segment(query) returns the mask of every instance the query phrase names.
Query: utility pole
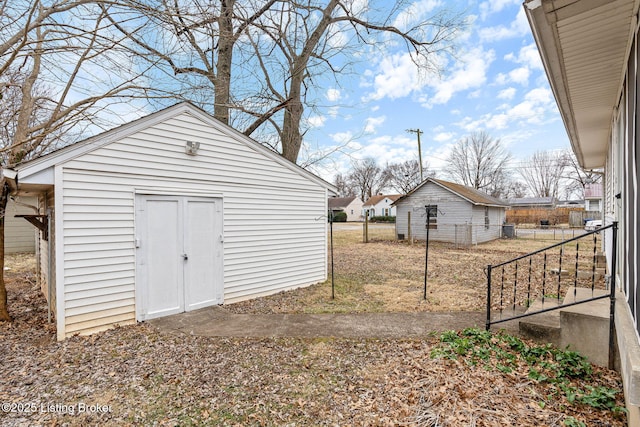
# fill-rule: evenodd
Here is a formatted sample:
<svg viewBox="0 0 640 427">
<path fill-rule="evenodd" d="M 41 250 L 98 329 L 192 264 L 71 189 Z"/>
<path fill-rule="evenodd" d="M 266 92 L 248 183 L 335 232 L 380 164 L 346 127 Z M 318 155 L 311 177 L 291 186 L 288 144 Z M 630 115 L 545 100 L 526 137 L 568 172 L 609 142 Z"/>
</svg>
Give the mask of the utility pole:
<svg viewBox="0 0 640 427">
<path fill-rule="evenodd" d="M 414 133 L 417 135 L 418 149 L 419 159 L 420 181 L 421 183 L 423 180 L 423 167 L 421 149 L 421 142 L 420 137 L 424 132 L 418 128 L 416 129 L 407 129 L 406 131 L 410 133 Z"/>
</svg>

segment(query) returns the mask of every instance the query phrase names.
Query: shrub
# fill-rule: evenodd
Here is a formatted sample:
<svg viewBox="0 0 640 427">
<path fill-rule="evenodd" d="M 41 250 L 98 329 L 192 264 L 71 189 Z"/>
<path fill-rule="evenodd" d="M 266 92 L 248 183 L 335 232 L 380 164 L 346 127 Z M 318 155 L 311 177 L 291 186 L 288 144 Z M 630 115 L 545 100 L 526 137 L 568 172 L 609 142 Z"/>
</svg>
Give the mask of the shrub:
<svg viewBox="0 0 640 427">
<path fill-rule="evenodd" d="M 333 216 L 333 222 L 346 222 L 347 220 L 347 213 L 345 212 L 335 212 Z"/>
<path fill-rule="evenodd" d="M 395 223 L 396 219 L 396 217 L 394 216 L 375 216 L 370 219 L 370 222 L 388 222 Z"/>
</svg>

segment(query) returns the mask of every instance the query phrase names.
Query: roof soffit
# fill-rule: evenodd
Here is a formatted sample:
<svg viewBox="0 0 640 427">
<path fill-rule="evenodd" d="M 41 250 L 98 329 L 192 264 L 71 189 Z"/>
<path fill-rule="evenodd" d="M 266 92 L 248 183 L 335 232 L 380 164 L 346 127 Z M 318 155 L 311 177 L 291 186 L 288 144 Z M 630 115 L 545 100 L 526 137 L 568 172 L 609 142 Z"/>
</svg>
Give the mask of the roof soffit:
<svg viewBox="0 0 640 427">
<path fill-rule="evenodd" d="M 635 15 L 638 9 L 638 0 L 530 0 L 524 6 L 554 94 L 574 151 L 581 165 L 586 168 L 595 168 L 603 165 L 607 149 L 613 115 L 619 97 L 632 35 L 635 30 Z"/>
</svg>

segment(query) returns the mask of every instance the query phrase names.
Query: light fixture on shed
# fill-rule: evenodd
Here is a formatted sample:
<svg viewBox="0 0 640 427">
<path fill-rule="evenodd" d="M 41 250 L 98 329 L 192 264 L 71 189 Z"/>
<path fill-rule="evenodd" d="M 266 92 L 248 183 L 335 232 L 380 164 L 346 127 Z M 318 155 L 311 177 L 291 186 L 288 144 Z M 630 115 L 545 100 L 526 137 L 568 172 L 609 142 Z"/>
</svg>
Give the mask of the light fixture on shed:
<svg viewBox="0 0 640 427">
<path fill-rule="evenodd" d="M 196 141 L 186 141 L 185 150 L 186 153 L 190 155 L 196 155 L 200 147 L 200 143 Z"/>
</svg>

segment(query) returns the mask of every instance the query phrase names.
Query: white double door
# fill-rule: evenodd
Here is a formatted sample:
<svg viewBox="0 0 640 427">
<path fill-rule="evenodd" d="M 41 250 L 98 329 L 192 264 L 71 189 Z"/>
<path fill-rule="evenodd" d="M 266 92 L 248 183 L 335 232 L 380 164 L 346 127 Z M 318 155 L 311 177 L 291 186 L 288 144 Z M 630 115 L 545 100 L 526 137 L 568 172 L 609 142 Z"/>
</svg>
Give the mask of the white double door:
<svg viewBox="0 0 640 427">
<path fill-rule="evenodd" d="M 137 318 L 141 321 L 197 309 L 223 303 L 223 223 L 222 198 L 175 196 L 137 195 L 136 200 L 136 305 Z"/>
</svg>

